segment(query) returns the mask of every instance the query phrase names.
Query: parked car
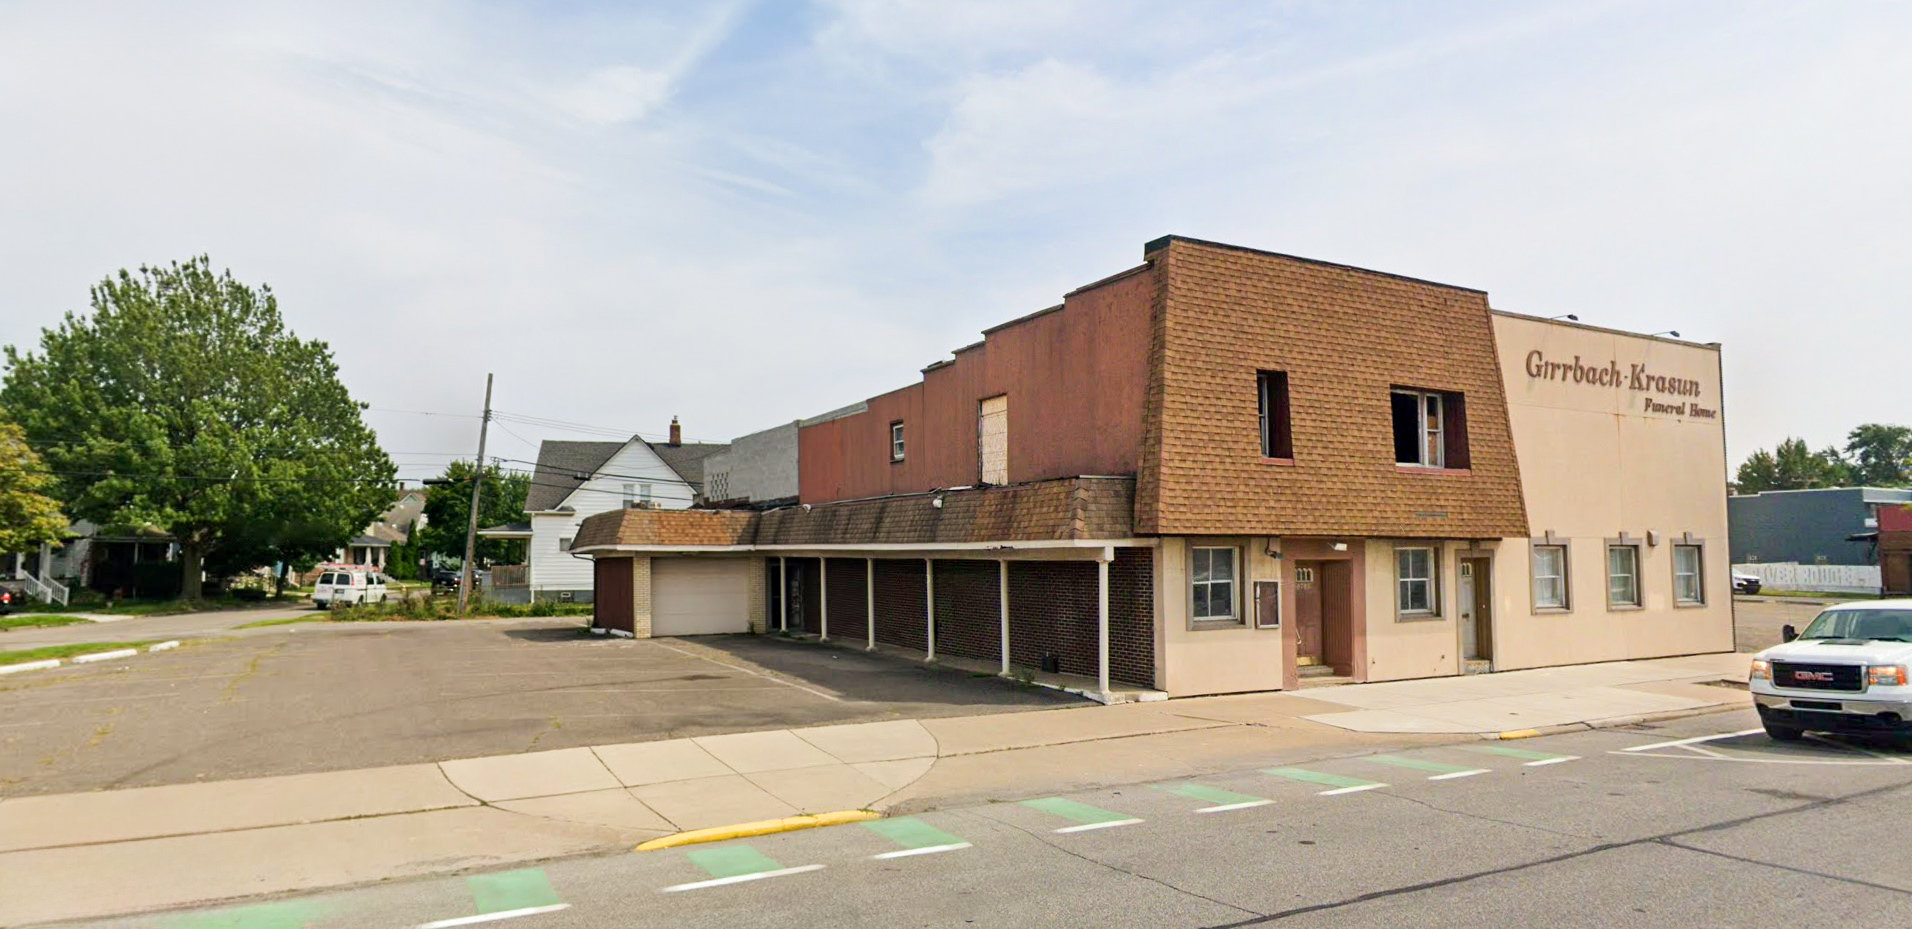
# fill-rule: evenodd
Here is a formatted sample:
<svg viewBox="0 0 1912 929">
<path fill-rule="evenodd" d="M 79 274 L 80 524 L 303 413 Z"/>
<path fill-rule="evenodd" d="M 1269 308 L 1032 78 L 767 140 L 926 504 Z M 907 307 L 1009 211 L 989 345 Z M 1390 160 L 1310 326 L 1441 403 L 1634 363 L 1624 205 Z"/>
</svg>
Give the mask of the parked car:
<svg viewBox="0 0 1912 929">
<path fill-rule="evenodd" d="M 8 614 L 27 602 L 27 593 L 24 587 L 0 581 L 0 615 Z"/>
<path fill-rule="evenodd" d="M 1912 663 L 1912 598 L 1836 604 L 1821 611 L 1802 633 L 1786 625 L 1783 643 L 1758 653 L 1752 661 L 1749 686 L 1766 734 L 1779 741 L 1795 741 L 1808 731 L 1880 734 L 1912 739 L 1912 681 L 1907 678 Z"/>
<path fill-rule="evenodd" d="M 1732 572 L 1732 586 L 1735 593 L 1752 595 L 1758 593 L 1763 585 L 1761 579 L 1755 575 Z"/>
<path fill-rule="evenodd" d="M 318 608 L 329 608 L 348 605 L 382 603 L 387 599 L 388 589 L 384 576 L 375 572 L 338 570 L 322 572 L 315 586 L 312 598 Z"/>
</svg>

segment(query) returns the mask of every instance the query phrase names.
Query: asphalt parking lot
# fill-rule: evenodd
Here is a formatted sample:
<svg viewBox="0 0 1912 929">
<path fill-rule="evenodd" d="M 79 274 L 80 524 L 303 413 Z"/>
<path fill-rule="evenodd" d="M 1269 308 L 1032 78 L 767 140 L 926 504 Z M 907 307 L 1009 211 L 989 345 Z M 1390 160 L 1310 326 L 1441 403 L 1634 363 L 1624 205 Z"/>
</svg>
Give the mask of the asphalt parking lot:
<svg viewBox="0 0 1912 929">
<path fill-rule="evenodd" d="M 1038 709 L 1083 703 L 1074 697 L 987 677 L 852 651 L 749 635 L 636 641 L 587 635 L 574 620 L 493 620 L 450 623 L 311 623 L 264 629 L 120 661 L 25 673 L 0 682 L 0 797 L 311 772 L 761 729 Z"/>
<path fill-rule="evenodd" d="M 1735 597 L 1735 628 L 1736 650 L 1744 652 L 1755 652 L 1780 643 L 1782 639 L 1782 627 L 1788 623 L 1802 630 L 1823 608 L 1823 604 L 1817 601 L 1776 598 Z"/>
</svg>

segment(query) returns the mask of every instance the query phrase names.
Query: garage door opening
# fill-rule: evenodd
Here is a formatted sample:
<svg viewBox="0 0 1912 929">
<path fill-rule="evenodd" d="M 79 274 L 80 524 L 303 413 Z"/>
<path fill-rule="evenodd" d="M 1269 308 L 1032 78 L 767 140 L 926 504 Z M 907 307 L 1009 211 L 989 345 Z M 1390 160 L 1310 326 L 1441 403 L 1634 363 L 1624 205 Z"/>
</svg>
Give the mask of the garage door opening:
<svg viewBox="0 0 1912 929">
<path fill-rule="evenodd" d="M 742 633 L 749 632 L 748 591 L 752 561 L 741 559 L 657 558 L 652 560 L 652 636 L 669 636 Z"/>
</svg>

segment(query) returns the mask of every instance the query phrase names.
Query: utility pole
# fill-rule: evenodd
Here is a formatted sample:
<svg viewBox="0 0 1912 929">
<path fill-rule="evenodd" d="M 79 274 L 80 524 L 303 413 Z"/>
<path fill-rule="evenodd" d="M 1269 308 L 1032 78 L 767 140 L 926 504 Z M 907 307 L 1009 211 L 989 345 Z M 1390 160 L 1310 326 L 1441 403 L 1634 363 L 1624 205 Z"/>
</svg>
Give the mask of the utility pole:
<svg viewBox="0 0 1912 929">
<path fill-rule="evenodd" d="M 476 459 L 474 463 L 473 483 L 463 567 L 457 605 L 459 614 L 463 615 L 467 608 L 474 579 L 475 542 L 478 524 L 485 451 L 491 408 L 493 375 L 488 372 L 483 415 Z"/>
</svg>

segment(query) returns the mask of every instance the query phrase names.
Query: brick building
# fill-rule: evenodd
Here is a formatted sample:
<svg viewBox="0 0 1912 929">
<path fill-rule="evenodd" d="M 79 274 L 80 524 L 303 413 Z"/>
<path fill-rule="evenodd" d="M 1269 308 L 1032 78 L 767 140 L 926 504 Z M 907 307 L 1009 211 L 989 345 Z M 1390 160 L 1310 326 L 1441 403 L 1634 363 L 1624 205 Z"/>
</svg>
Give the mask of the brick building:
<svg viewBox="0 0 1912 929">
<path fill-rule="evenodd" d="M 1096 694 L 1126 689 L 1173 696 L 1294 688 L 1305 675 L 1367 681 L 1731 649 L 1718 348 L 1497 312 L 1480 291 L 1183 237 L 1148 242 L 1143 264 L 1070 292 L 1058 305 L 994 327 L 907 386 L 797 426 L 798 504 L 759 512 L 620 510 L 586 520 L 572 550 L 596 558 L 600 626 L 640 635 L 783 629 L 951 657 L 1080 676 Z"/>
<path fill-rule="evenodd" d="M 1912 503 L 1880 506 L 1877 517 L 1877 553 L 1883 592 L 1889 595 L 1912 596 Z"/>
</svg>

